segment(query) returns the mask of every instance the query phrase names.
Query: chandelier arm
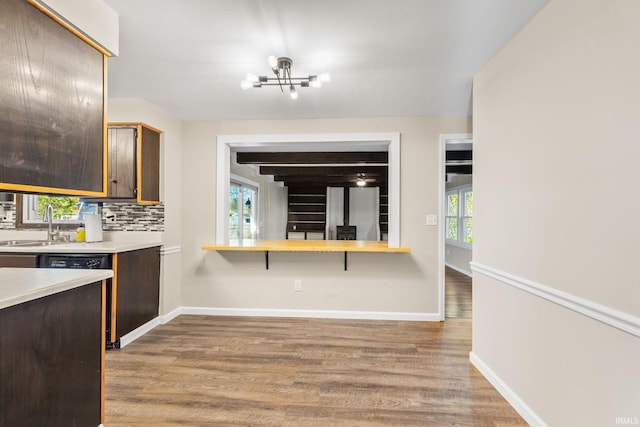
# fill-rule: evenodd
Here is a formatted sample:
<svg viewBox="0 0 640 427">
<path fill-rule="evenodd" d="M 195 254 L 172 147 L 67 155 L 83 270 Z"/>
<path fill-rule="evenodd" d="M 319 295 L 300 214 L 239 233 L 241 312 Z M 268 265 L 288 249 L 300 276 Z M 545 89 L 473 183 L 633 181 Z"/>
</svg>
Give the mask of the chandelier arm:
<svg viewBox="0 0 640 427">
<path fill-rule="evenodd" d="M 280 77 L 279 74 L 276 74 L 276 79 L 281 90 L 281 92 L 284 92 L 281 80 L 280 81 Z M 272 79 L 267 79 L 270 80 L 274 80 Z M 286 85 L 286 80 L 285 83 Z"/>
</svg>

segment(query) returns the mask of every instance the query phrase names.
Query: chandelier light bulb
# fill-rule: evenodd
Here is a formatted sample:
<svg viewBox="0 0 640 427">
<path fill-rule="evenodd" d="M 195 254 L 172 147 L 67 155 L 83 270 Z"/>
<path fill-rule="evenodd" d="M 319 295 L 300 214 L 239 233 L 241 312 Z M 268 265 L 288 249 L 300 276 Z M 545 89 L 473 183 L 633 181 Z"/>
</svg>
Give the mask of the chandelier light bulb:
<svg viewBox="0 0 640 427">
<path fill-rule="evenodd" d="M 331 81 L 331 75 L 328 73 L 323 73 L 319 75 L 318 78 L 320 82 L 327 83 Z"/>
<path fill-rule="evenodd" d="M 311 87 L 318 88 L 322 87 L 322 82 L 317 78 L 319 77 L 315 75 L 311 75 L 307 78 L 309 79 L 309 84 Z"/>
<path fill-rule="evenodd" d="M 268 57 L 268 65 L 273 69 L 277 69 L 278 60 L 276 56 L 272 55 Z"/>
<path fill-rule="evenodd" d="M 290 93 L 291 99 L 295 100 L 298 99 L 298 93 L 293 85 L 290 85 Z"/>
<path fill-rule="evenodd" d="M 245 79 L 247 81 L 252 83 L 257 82 L 258 82 L 259 79 L 258 76 L 257 76 L 253 74 L 246 74 Z"/>
<path fill-rule="evenodd" d="M 253 87 L 253 83 L 247 80 L 242 80 L 240 83 L 240 87 L 244 90 L 245 90 L 249 89 Z"/>
</svg>

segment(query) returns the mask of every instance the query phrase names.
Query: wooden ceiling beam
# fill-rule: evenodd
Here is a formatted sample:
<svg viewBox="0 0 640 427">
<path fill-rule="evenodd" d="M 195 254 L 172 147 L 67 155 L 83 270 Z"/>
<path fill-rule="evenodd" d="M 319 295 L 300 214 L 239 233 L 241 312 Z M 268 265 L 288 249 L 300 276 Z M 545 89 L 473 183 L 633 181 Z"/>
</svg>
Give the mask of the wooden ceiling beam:
<svg viewBox="0 0 640 427">
<path fill-rule="evenodd" d="M 472 165 L 447 165 L 446 168 L 446 173 L 459 174 L 472 174 Z"/>
<path fill-rule="evenodd" d="M 365 178 L 387 175 L 388 171 L 387 166 L 260 166 L 260 175 L 298 176 L 309 176 L 326 177 L 351 175 L 356 177 L 360 174 L 364 174 Z"/>
<path fill-rule="evenodd" d="M 317 184 L 325 186 L 329 185 L 332 186 L 338 186 L 355 184 L 357 180 L 357 176 L 335 176 L 331 177 L 321 176 L 281 176 L 277 175 L 273 177 L 275 182 L 283 182 L 288 186 L 306 184 L 304 185 Z M 378 185 L 387 183 L 387 176 L 379 176 L 371 179 L 375 179 L 375 183 Z"/>
<path fill-rule="evenodd" d="M 237 152 L 236 157 L 238 164 L 258 164 L 262 165 L 279 164 L 388 164 L 388 152 Z"/>
<path fill-rule="evenodd" d="M 461 150 L 459 151 L 446 151 L 446 160 L 449 161 L 457 161 L 472 160 L 473 156 L 472 154 L 472 150 Z"/>
</svg>

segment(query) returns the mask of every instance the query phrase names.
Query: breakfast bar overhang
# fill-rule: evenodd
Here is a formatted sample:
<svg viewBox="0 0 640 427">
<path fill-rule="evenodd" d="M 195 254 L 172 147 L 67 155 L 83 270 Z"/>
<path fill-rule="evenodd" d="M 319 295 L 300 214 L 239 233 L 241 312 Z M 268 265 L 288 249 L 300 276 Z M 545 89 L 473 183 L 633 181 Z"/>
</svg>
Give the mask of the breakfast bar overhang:
<svg viewBox="0 0 640 427">
<path fill-rule="evenodd" d="M 347 257 L 349 252 L 370 253 L 407 253 L 412 250 L 407 247 L 389 247 L 388 242 L 370 241 L 341 240 L 245 240 L 232 240 L 227 244 L 218 244 L 202 246 L 202 250 L 211 251 L 226 251 L 251 252 L 264 251 L 265 255 L 265 266 L 268 271 L 269 267 L 269 252 L 344 252 L 344 271 L 348 270 Z"/>
</svg>

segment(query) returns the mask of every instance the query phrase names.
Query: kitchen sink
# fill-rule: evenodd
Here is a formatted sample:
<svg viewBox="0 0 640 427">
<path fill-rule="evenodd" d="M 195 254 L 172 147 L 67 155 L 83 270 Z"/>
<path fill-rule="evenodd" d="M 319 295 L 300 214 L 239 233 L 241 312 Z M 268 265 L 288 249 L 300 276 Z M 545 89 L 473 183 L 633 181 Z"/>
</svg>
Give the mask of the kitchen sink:
<svg viewBox="0 0 640 427">
<path fill-rule="evenodd" d="M 36 240 L 6 240 L 4 241 L 0 241 L 0 247 L 30 247 L 45 246 L 49 246 L 59 244 L 69 243 L 70 242 L 62 241 Z"/>
</svg>

